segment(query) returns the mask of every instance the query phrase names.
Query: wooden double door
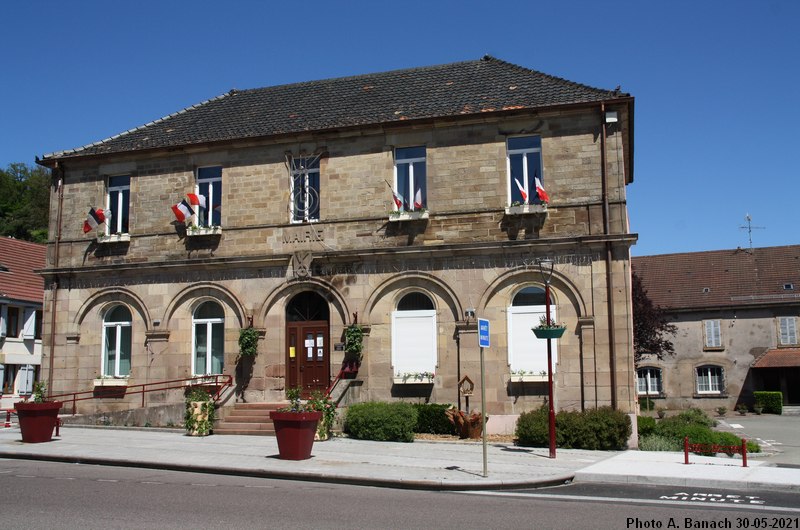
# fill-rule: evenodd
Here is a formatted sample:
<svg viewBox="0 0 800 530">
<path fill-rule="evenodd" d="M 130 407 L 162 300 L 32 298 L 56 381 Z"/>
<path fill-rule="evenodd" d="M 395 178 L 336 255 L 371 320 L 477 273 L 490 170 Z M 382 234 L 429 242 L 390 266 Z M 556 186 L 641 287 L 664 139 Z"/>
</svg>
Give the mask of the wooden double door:
<svg viewBox="0 0 800 530">
<path fill-rule="evenodd" d="M 329 321 L 299 321 L 286 323 L 286 368 L 287 388 L 302 387 L 302 397 L 307 398 L 316 390 L 324 393 L 327 389 L 330 382 L 329 361 Z"/>
</svg>

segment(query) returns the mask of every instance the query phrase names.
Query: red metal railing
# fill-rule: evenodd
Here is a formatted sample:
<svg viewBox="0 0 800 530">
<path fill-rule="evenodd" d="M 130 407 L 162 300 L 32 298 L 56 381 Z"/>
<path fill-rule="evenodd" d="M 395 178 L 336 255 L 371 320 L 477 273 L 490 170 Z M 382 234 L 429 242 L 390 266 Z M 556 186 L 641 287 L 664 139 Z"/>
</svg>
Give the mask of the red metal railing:
<svg viewBox="0 0 800 530">
<path fill-rule="evenodd" d="M 725 453 L 729 455 L 736 454 L 742 454 L 743 467 L 747 467 L 747 444 L 746 439 L 742 439 L 741 445 L 723 445 L 713 444 L 689 443 L 688 437 L 684 437 L 684 446 L 685 464 L 689 465 L 689 452 L 706 453 Z"/>
<path fill-rule="evenodd" d="M 63 402 L 72 404 L 72 414 L 76 414 L 76 402 L 93 399 L 105 399 L 130 395 L 142 394 L 142 407 L 145 407 L 146 393 L 182 388 L 189 386 L 203 386 L 208 387 L 213 400 L 218 402 L 223 392 L 234 383 L 231 375 L 223 374 L 218 375 L 196 376 L 194 377 L 119 387 L 112 386 L 100 387 L 87 391 L 49 395 L 48 400 L 59 400 Z"/>
</svg>

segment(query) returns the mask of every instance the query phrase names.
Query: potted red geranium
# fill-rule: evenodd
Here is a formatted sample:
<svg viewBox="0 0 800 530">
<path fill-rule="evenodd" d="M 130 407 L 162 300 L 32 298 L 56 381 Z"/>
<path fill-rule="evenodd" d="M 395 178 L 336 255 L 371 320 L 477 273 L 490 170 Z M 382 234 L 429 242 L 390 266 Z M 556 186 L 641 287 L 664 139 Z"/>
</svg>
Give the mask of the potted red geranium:
<svg viewBox="0 0 800 530">
<path fill-rule="evenodd" d="M 17 414 L 23 442 L 30 443 L 37 443 L 51 441 L 58 418 L 58 413 L 62 405 L 61 401 L 48 401 L 45 396 L 47 388 L 43 382 L 36 382 L 31 399 L 18 402 L 14 404 Z"/>
<path fill-rule="evenodd" d="M 313 405 L 300 403 L 301 388 L 286 389 L 286 395 L 290 402 L 289 407 L 270 412 L 270 417 L 274 423 L 279 452 L 279 458 L 290 460 L 302 460 L 310 458 L 315 435 L 318 423 L 322 417 L 322 412 L 314 409 Z"/>
</svg>

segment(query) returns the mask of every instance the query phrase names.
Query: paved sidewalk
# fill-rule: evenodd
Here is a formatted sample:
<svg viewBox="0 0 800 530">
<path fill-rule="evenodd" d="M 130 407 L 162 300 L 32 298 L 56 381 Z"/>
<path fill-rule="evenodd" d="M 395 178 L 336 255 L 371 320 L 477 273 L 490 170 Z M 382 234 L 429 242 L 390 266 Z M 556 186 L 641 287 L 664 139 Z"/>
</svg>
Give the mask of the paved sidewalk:
<svg viewBox="0 0 800 530">
<path fill-rule="evenodd" d="M 690 465 L 683 465 L 683 453 L 658 453 L 634 451 L 610 452 L 558 449 L 556 460 L 548 458 L 548 448 L 527 448 L 490 442 L 487 453 L 488 477 L 483 477 L 483 444 L 471 442 L 436 442 L 416 441 L 412 443 L 377 442 L 340 438 L 315 443 L 311 459 L 300 461 L 284 461 L 277 458 L 277 443 L 274 437 L 216 435 L 202 438 L 186 436 L 180 431 L 69 427 L 61 428 L 61 436 L 48 443 L 23 444 L 18 428 L 0 429 L 0 457 L 139 467 L 336 483 L 343 483 L 412 489 L 457 490 L 535 487 L 585 481 L 725 488 L 726 489 L 800 491 L 800 469 L 784 469 L 768 466 L 769 457 L 747 459 L 750 467 L 742 468 L 739 459 L 699 457 L 692 455 Z"/>
</svg>

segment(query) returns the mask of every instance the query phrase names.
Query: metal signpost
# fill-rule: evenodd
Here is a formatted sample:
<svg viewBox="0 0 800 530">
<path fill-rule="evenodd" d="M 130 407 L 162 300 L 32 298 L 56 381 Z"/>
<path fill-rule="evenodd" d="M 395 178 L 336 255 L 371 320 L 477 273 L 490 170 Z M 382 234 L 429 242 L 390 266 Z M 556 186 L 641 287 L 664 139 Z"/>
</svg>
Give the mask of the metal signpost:
<svg viewBox="0 0 800 530">
<path fill-rule="evenodd" d="M 488 478 L 487 449 L 486 414 L 485 413 L 486 406 L 485 397 L 485 377 L 484 354 L 484 348 L 490 347 L 490 342 L 489 335 L 490 325 L 488 319 L 478 319 L 479 344 L 480 348 L 481 396 L 482 443 L 483 447 L 483 476 Z"/>
</svg>

